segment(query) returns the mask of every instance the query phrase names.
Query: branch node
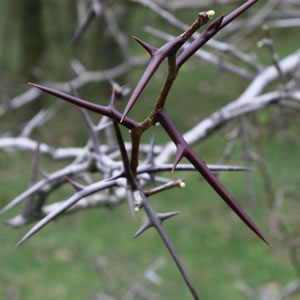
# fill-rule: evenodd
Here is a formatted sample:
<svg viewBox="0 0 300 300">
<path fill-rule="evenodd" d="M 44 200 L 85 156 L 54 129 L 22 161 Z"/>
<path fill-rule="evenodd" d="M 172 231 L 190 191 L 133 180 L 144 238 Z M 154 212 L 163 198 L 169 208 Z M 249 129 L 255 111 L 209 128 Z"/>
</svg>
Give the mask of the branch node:
<svg viewBox="0 0 300 300">
<path fill-rule="evenodd" d="M 159 220 L 161 223 L 166 220 L 170 218 L 179 214 L 181 212 L 169 212 L 167 213 L 157 213 L 156 215 Z M 154 226 L 152 222 L 148 219 L 137 232 L 134 236 L 134 238 L 136 238 L 148 229 L 153 226 Z"/>
</svg>

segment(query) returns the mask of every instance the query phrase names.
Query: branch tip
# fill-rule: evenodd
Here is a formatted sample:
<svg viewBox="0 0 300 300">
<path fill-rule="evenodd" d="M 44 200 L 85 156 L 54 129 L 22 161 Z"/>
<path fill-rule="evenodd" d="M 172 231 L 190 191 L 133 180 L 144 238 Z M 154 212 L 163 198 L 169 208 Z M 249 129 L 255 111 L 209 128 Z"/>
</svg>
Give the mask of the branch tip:
<svg viewBox="0 0 300 300">
<path fill-rule="evenodd" d="M 214 17 L 215 13 L 215 11 L 214 10 L 210 10 L 206 12 L 206 16 L 210 19 Z"/>
<path fill-rule="evenodd" d="M 15 246 L 15 248 L 19 248 L 25 241 L 25 240 L 23 237 Z"/>
<path fill-rule="evenodd" d="M 179 185 L 181 189 L 182 188 L 185 188 L 186 187 L 186 183 L 182 181 Z"/>
</svg>

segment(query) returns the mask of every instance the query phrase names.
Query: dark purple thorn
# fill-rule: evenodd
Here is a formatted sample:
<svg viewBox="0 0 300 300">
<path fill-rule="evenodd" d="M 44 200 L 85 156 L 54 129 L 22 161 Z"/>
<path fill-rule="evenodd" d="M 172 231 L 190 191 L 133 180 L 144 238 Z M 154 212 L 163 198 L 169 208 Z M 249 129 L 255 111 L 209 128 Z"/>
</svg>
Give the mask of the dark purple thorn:
<svg viewBox="0 0 300 300">
<path fill-rule="evenodd" d="M 186 157 L 194 166 L 205 179 L 213 188 L 227 204 L 240 218 L 246 225 L 270 247 L 269 243 L 261 232 L 255 224 L 239 205 L 232 197 L 229 193 L 223 186 L 209 169 L 205 163 L 205 162 L 201 160 L 195 152 L 190 148 L 186 151 Z"/>
<path fill-rule="evenodd" d="M 226 203 L 254 233 L 258 236 L 269 246 L 270 245 L 264 236 L 257 227 L 254 223 L 243 210 L 230 194 L 223 186 L 209 169 L 205 163 L 199 157 L 186 142 L 181 134 L 178 130 L 173 122 L 164 110 L 160 110 L 157 115 L 157 120 L 162 126 L 166 131 L 176 146 L 181 144 L 184 148 L 184 152 L 183 155 L 189 160 L 204 178 Z"/>
<path fill-rule="evenodd" d="M 140 39 L 135 36 L 132 36 L 132 38 L 138 42 L 151 56 L 152 57 L 156 53 L 158 49 L 152 46 L 144 41 Z"/>
<path fill-rule="evenodd" d="M 172 53 L 177 51 L 184 42 L 185 42 L 180 35 L 173 40 L 167 43 L 160 48 L 156 49 L 154 53 L 152 51 L 152 56 L 150 61 L 131 96 L 126 107 L 124 111 L 120 122 L 122 123 L 124 119 L 127 115 L 135 103 L 147 84 L 164 59 Z"/>
<path fill-rule="evenodd" d="M 114 111 L 112 115 L 111 108 L 107 107 L 93 103 L 87 101 L 77 97 L 69 95 L 51 88 L 46 87 L 38 84 L 32 83 L 29 82 L 28 84 L 41 90 L 47 93 L 67 101 L 71 103 L 87 109 L 94 112 L 98 113 L 102 115 L 105 115 L 111 118 L 117 118 L 119 121 L 121 118 L 121 113 L 115 110 Z M 136 128 L 139 124 L 139 123 L 129 118 L 126 118 L 126 122 L 122 122 L 124 126 L 130 129 Z"/>
<path fill-rule="evenodd" d="M 91 103 L 87 101 L 74 96 L 69 95 L 51 88 L 46 87 L 41 85 L 29 82 L 28 84 L 41 90 L 47 93 L 60 98 L 69 102 L 77 105 L 92 111 L 97 112 L 103 114 L 107 114 L 108 112 L 108 108 L 97 104 Z"/>
<path fill-rule="evenodd" d="M 186 147 L 186 145 L 178 144 L 177 146 L 176 144 L 177 150 L 176 155 L 174 163 L 172 170 L 172 174 L 175 171 L 176 167 L 182 158 L 183 158 L 185 149 Z"/>
<path fill-rule="evenodd" d="M 127 115 L 135 103 L 147 84 L 159 66 L 162 61 L 163 61 L 164 57 L 154 55 L 151 59 L 145 71 L 139 81 L 128 102 L 127 106 L 126 106 L 124 111 L 120 122 L 122 123 L 124 119 Z"/>
</svg>

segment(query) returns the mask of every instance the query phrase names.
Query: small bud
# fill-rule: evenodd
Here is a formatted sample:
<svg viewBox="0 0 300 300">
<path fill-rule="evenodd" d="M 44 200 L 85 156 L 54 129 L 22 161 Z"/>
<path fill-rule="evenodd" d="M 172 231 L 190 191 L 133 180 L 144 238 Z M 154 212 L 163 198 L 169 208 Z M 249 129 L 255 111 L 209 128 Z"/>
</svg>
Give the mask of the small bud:
<svg viewBox="0 0 300 300">
<path fill-rule="evenodd" d="M 264 44 L 262 41 L 258 41 L 257 43 L 257 47 L 260 48 L 261 48 L 265 45 Z"/>
<path fill-rule="evenodd" d="M 157 127 L 161 124 L 158 122 L 156 122 L 155 125 Z"/>
<path fill-rule="evenodd" d="M 118 91 L 121 87 L 118 83 L 114 82 L 113 86 L 113 90 L 114 89 Z"/>
<path fill-rule="evenodd" d="M 132 130 L 129 130 L 128 131 L 131 135 Z"/>
<path fill-rule="evenodd" d="M 139 212 L 140 209 L 137 205 L 135 208 L 135 212 Z"/>
<path fill-rule="evenodd" d="M 186 186 L 185 182 L 182 182 L 178 185 L 182 188 L 184 188 Z"/>
<path fill-rule="evenodd" d="M 263 25 L 262 29 L 264 30 L 262 31 L 268 31 L 269 29 L 268 25 Z"/>
<path fill-rule="evenodd" d="M 215 15 L 215 11 L 214 10 L 210 10 L 206 12 L 207 17 L 210 19 Z"/>
</svg>

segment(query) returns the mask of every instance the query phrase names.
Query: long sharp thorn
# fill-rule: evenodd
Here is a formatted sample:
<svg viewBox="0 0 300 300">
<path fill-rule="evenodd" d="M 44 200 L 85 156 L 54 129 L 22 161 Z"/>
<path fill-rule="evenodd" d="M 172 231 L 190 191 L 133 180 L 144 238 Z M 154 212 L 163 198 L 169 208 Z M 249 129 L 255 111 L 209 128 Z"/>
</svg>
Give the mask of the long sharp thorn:
<svg viewBox="0 0 300 300">
<path fill-rule="evenodd" d="M 255 224 L 239 205 L 232 197 L 218 180 L 209 169 L 205 163 L 205 162 L 200 159 L 196 153 L 191 150 L 186 156 L 195 167 L 211 186 L 230 207 L 240 218 L 255 234 L 259 237 L 270 247 L 269 243 L 261 232 Z"/>
<path fill-rule="evenodd" d="M 109 187 L 115 186 L 115 183 L 112 181 L 108 182 L 107 182 L 100 187 L 99 187 L 98 183 L 92 184 L 89 186 L 91 190 L 85 193 L 84 192 L 80 192 L 75 194 L 70 198 L 64 202 L 56 209 L 52 211 L 41 220 L 28 231 L 24 237 L 18 242 L 16 246 L 18 247 L 19 246 L 36 233 L 54 219 L 56 218 L 67 210 L 78 202 L 83 198 L 88 196 L 94 192 L 95 191 L 99 191 Z"/>
<path fill-rule="evenodd" d="M 75 203 L 69 204 L 69 202 L 67 203 L 65 203 L 60 207 L 56 210 L 52 212 L 45 217 L 29 230 L 17 244 L 16 247 L 18 247 L 22 244 L 32 236 L 45 226 L 51 221 L 61 214 L 71 206 Z"/>
<path fill-rule="evenodd" d="M 132 36 L 132 38 L 138 42 L 152 57 L 156 52 L 157 50 L 158 49 L 154 47 L 144 41 L 140 39 L 135 36 Z"/>
<path fill-rule="evenodd" d="M 183 158 L 184 154 L 184 148 L 185 150 L 184 146 L 179 144 L 178 146 L 177 144 L 177 150 L 175 159 L 172 170 L 172 174 L 175 171 L 176 167 L 182 158 Z"/>
<path fill-rule="evenodd" d="M 0 210 L 0 215 L 4 214 L 5 213 L 12 208 L 32 195 L 40 188 L 42 187 L 42 181 L 41 181 L 31 186 L 25 191 L 20 195 L 15 198 L 4 207 Z"/>
<path fill-rule="evenodd" d="M 17 243 L 16 247 L 20 246 L 23 243 L 32 236 L 45 226 L 54 219 L 63 213 L 72 206 L 76 203 L 82 199 L 82 197 L 81 197 L 76 194 L 75 195 L 70 198 L 70 199 L 66 201 L 59 207 L 55 210 L 51 212 L 47 215 L 29 230 L 23 238 Z"/>
<path fill-rule="evenodd" d="M 254 223 L 243 210 L 227 191 L 210 170 L 204 161 L 202 161 L 199 157 L 184 140 L 184 139 L 180 133 L 177 129 L 175 125 L 164 110 L 163 110 L 158 113 L 157 119 L 167 132 L 170 137 L 176 145 L 176 146 L 180 144 L 185 147 L 184 151 L 184 155 L 190 162 L 199 172 L 203 177 L 219 195 L 231 208 L 249 228 L 269 246 L 270 245 L 264 236 L 257 227 Z"/>
<path fill-rule="evenodd" d="M 103 114 L 107 114 L 107 108 L 103 106 L 93 103 L 87 101 L 77 97 L 69 95 L 51 88 L 46 87 L 41 85 L 29 82 L 28 84 L 41 90 L 47 93 L 60 98 L 66 101 L 79 106 L 85 108 L 89 110 Z"/>
<path fill-rule="evenodd" d="M 181 213 L 179 212 L 171 212 L 167 213 L 161 213 L 157 214 L 158 218 L 162 221 L 166 220 L 167 219 L 177 215 Z"/>
<path fill-rule="evenodd" d="M 136 238 L 148 229 L 153 226 L 151 222 L 148 220 L 147 220 L 145 224 L 143 224 L 141 228 L 138 230 L 134 236 L 134 238 Z"/>
<path fill-rule="evenodd" d="M 172 51 L 177 51 L 184 42 L 181 36 L 179 36 L 167 43 L 158 49 L 154 51 L 149 48 L 150 45 L 144 43 L 143 41 L 139 40 L 144 47 L 146 45 L 147 51 L 151 51 L 152 57 L 144 73 L 140 79 L 135 89 L 132 94 L 130 99 L 124 111 L 120 122 L 122 122 L 127 115 L 134 104 L 157 69 L 165 58 L 169 56 Z"/>
<path fill-rule="evenodd" d="M 170 212 L 166 213 L 158 213 L 157 215 L 158 219 L 162 222 L 170 218 L 179 214 L 181 212 Z M 152 221 L 147 220 L 145 224 L 138 230 L 134 237 L 135 238 L 142 234 L 144 232 L 148 229 L 154 225 L 150 222 Z"/>
<path fill-rule="evenodd" d="M 129 100 L 127 106 L 126 106 L 124 111 L 120 122 L 122 123 L 124 119 L 127 115 L 135 103 L 149 81 L 160 64 L 163 59 L 163 58 L 155 56 L 151 59 L 151 60 L 143 74 L 138 83 Z"/>
<path fill-rule="evenodd" d="M 65 206 L 67 205 L 63 204 L 62 206 L 45 217 L 29 230 L 17 244 L 16 247 L 18 247 L 22 244 L 32 236 L 45 226 L 51 221 L 55 218 L 61 214 L 72 205 Z"/>
<path fill-rule="evenodd" d="M 121 115 L 118 111 L 114 111 L 112 115 L 112 113 L 110 108 L 87 101 L 64 93 L 51 88 L 46 87 L 38 84 L 32 83 L 28 84 L 39 89 L 47 93 L 67 101 L 78 106 L 82 107 L 94 112 L 107 116 L 111 118 L 114 117 L 118 119 L 121 119 Z M 126 121 L 125 125 L 126 127 L 131 129 L 136 127 L 140 124 L 139 123 L 133 120 L 128 118 Z"/>
</svg>

